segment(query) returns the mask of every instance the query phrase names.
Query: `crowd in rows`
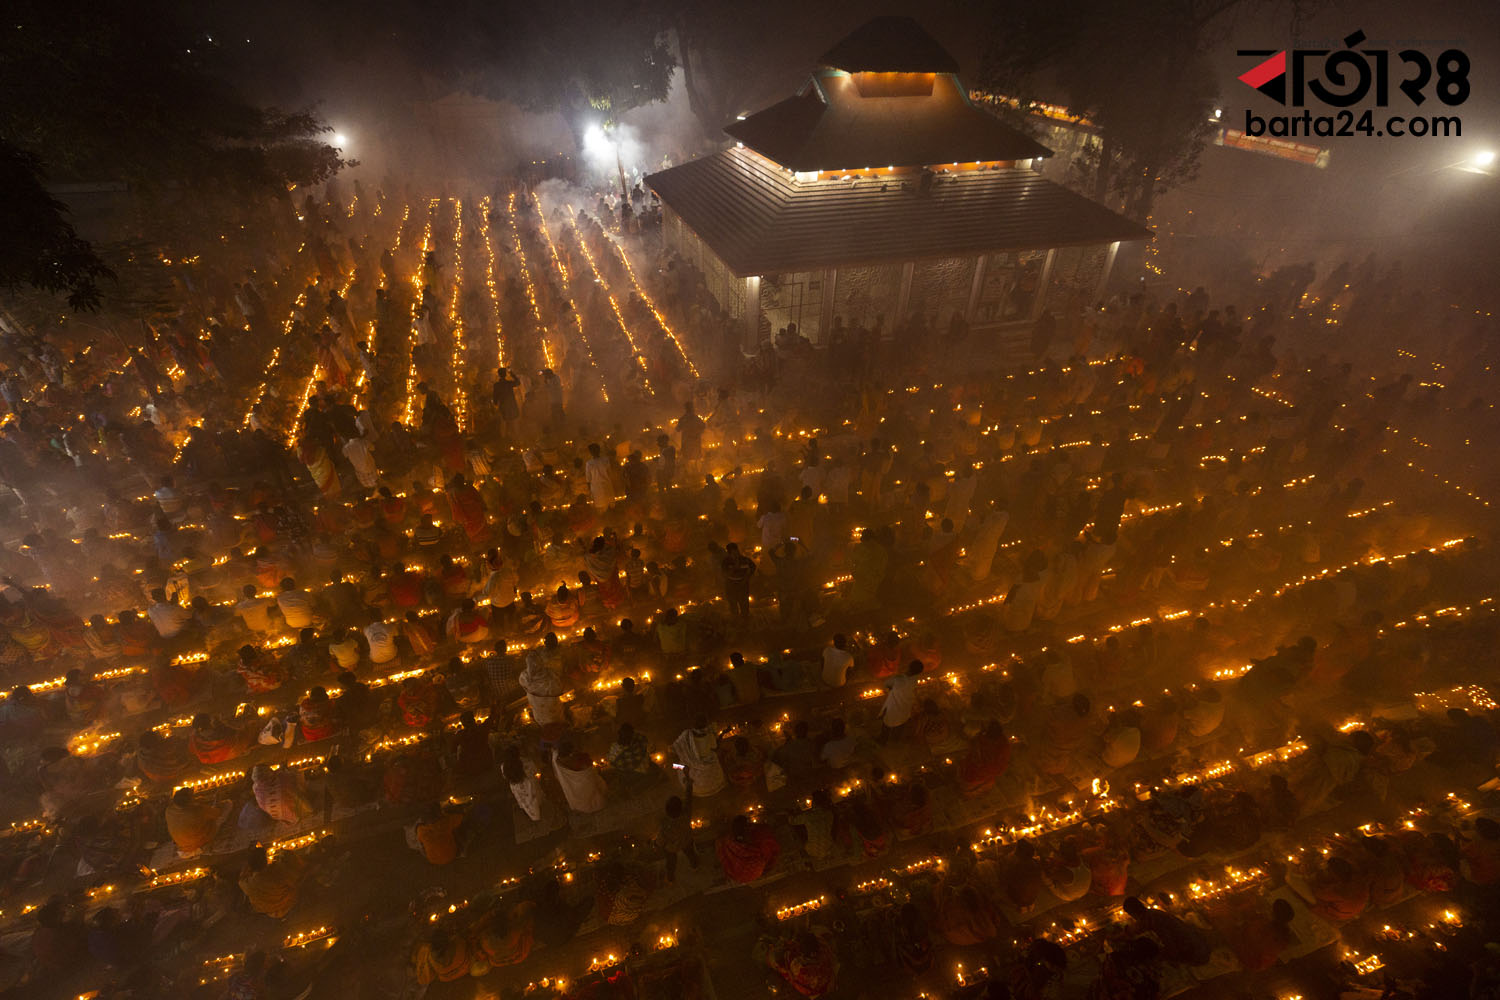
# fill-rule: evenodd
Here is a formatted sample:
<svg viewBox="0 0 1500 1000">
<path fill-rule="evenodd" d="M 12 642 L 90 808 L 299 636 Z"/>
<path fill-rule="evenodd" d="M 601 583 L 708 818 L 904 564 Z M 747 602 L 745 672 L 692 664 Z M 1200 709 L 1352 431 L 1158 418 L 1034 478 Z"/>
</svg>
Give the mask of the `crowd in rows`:
<svg viewBox="0 0 1500 1000">
<path fill-rule="evenodd" d="M 1152 997 L 1227 975 L 1251 976 L 1344 936 L 1366 915 L 1448 894 L 1480 928 L 1500 865 L 1500 827 L 1467 804 L 1495 767 L 1496 720 L 1481 686 L 1445 715 L 1410 711 L 1415 693 L 1482 683 L 1474 653 L 1492 639 L 1476 505 L 1401 459 L 1390 428 L 1433 405 L 1407 378 L 1366 381 L 1349 366 L 1276 348 L 1281 320 L 1193 295 L 1127 298 L 1051 326 L 1027 365 L 985 358 L 982 334 L 956 329 L 951 364 L 865 349 L 880 333 L 851 318 L 847 340 L 820 347 L 785 329 L 747 351 L 694 268 L 619 229 L 620 209 L 515 191 L 479 198 L 402 198 L 358 189 L 292 204 L 227 266 L 174 264 L 175 313 L 107 341 L 80 325 L 5 340 L 0 470 L 21 528 L 4 551 L 0 630 L 8 898 L 26 907 L 12 981 L 33 986 L 71 975 L 147 994 L 161 983 L 269 997 L 297 974 L 432 986 L 471 978 L 506 987 L 604 990 L 644 973 L 648 954 L 595 963 L 592 979 L 556 957 L 654 927 L 646 952 L 719 954 L 736 891 L 766 913 L 744 942 L 775 981 L 811 997 L 871 989 L 871 967 L 929 989 L 954 989 L 950 952 L 964 958 L 961 995 Z M 341 895 L 394 846 L 412 915 L 382 926 Z M 1195 907 L 1183 879 L 1217 865 L 1233 887 Z M 1431 609 L 1466 609 L 1451 632 L 1427 630 Z M 1435 781 L 1451 781 L 1458 800 L 1420 802 Z"/>
</svg>

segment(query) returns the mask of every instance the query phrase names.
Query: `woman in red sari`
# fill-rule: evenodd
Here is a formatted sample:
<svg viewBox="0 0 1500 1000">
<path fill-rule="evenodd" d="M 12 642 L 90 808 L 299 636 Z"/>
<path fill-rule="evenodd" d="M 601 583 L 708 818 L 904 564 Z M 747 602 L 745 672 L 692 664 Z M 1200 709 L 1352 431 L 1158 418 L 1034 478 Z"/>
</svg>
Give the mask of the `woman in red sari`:
<svg viewBox="0 0 1500 1000">
<path fill-rule="evenodd" d="M 838 969 L 837 957 L 827 933 L 808 931 L 797 935 L 793 940 L 774 943 L 767 957 L 770 965 L 803 997 L 818 998 L 826 996 L 833 990 Z"/>
<path fill-rule="evenodd" d="M 305 742 L 315 742 L 330 738 L 337 732 L 338 724 L 333 704 L 325 688 L 318 686 L 311 689 L 308 695 L 301 699 L 299 707 L 299 721 L 302 737 Z"/>
<path fill-rule="evenodd" d="M 960 792 L 967 798 L 972 798 L 991 789 L 1008 768 L 1011 756 L 1010 741 L 999 722 L 990 720 L 971 743 L 965 755 L 960 759 L 957 774 Z"/>
<path fill-rule="evenodd" d="M 340 494 L 341 488 L 336 469 L 326 450 L 315 441 L 309 438 L 304 438 L 300 445 L 298 454 L 311 479 L 323 496 L 330 498 L 336 497 Z"/>
<path fill-rule="evenodd" d="M 546 607 L 545 613 L 552 631 L 563 633 L 573 628 L 579 623 L 581 616 L 581 606 L 576 596 L 571 593 L 566 585 L 560 585 Z"/>
<path fill-rule="evenodd" d="M 436 684 L 421 678 L 411 677 L 404 680 L 401 693 L 398 698 L 398 707 L 404 724 L 413 728 L 424 728 L 432 724 L 439 710 L 439 699 Z"/>
<path fill-rule="evenodd" d="M 205 713 L 194 717 L 188 743 L 189 751 L 204 765 L 226 762 L 246 753 L 254 743 L 255 737 L 254 729 L 248 727 L 239 729 L 218 721 Z"/>
<path fill-rule="evenodd" d="M 489 534 L 488 513 L 478 490 L 468 482 L 463 474 L 456 474 L 450 481 L 447 492 L 454 519 L 463 529 L 471 543 L 480 544 Z"/>
<path fill-rule="evenodd" d="M 404 496 L 395 496 L 388 486 L 379 486 L 378 491 L 380 497 L 379 504 L 380 517 L 387 526 L 399 531 L 404 527 L 408 511 L 408 503 Z"/>
<path fill-rule="evenodd" d="M 278 689 L 285 680 L 285 673 L 273 655 L 268 654 L 259 648 L 246 644 L 240 648 L 236 670 L 243 680 L 248 691 L 253 694 L 264 693 Z"/>
<path fill-rule="evenodd" d="M 739 884 L 747 884 L 760 878 L 773 867 L 780 853 L 780 846 L 770 829 L 761 824 L 751 822 L 745 814 L 734 816 L 730 831 L 720 836 L 716 842 L 716 854 L 723 870 L 730 880 Z"/>
<path fill-rule="evenodd" d="M 721 765 L 728 783 L 739 789 L 747 790 L 756 785 L 764 776 L 764 754 L 745 736 L 736 736 L 730 743 L 721 747 L 720 752 Z"/>
<path fill-rule="evenodd" d="M 613 610 L 621 605 L 627 596 L 619 571 L 618 549 L 603 536 L 597 536 L 585 556 L 585 568 L 597 585 L 601 604 L 607 609 Z"/>
<path fill-rule="evenodd" d="M 961 946 L 977 945 L 995 938 L 1005 924 L 1004 919 L 995 905 L 977 886 L 961 879 L 945 875 L 935 890 L 936 912 L 934 918 L 934 926 L 950 943 Z"/>
<path fill-rule="evenodd" d="M 901 640 L 899 634 L 892 630 L 880 643 L 871 646 L 867 653 L 867 666 L 872 677 L 879 678 L 893 676 L 907 660 L 902 660 L 901 649 Z"/>
</svg>

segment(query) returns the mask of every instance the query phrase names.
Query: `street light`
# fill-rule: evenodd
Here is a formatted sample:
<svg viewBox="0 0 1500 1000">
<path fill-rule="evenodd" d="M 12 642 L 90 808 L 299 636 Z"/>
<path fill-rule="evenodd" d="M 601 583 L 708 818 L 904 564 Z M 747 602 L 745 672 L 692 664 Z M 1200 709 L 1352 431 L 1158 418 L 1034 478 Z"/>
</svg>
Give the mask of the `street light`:
<svg viewBox="0 0 1500 1000">
<path fill-rule="evenodd" d="M 1474 155 L 1471 159 L 1473 166 L 1481 170 L 1486 170 L 1490 168 L 1495 164 L 1497 157 L 1497 153 L 1493 150 L 1484 150 Z"/>
<path fill-rule="evenodd" d="M 335 147 L 342 148 L 347 145 L 348 139 L 347 135 L 342 132 L 335 132 L 332 137 L 332 143 Z"/>
</svg>

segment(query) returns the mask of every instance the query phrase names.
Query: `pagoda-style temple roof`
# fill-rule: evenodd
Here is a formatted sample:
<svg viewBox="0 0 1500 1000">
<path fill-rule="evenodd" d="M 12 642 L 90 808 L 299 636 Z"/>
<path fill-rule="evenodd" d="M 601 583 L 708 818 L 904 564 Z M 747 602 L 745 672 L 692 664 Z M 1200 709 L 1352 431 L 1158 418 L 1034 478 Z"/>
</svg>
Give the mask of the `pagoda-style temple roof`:
<svg viewBox="0 0 1500 1000">
<path fill-rule="evenodd" d="M 818 61 L 819 65 L 852 73 L 865 72 L 888 73 L 941 73 L 956 74 L 959 69 L 957 60 L 913 18 L 902 16 L 881 16 L 870 20 L 830 48 Z"/>
<path fill-rule="evenodd" d="M 1150 231 L 1025 169 L 972 170 L 937 174 L 925 182 L 919 173 L 802 182 L 750 149 L 734 148 L 651 175 L 646 180 L 673 212 L 720 257 L 735 275 L 745 276 L 1075 245 L 1087 245 L 1149 238 Z"/>
<path fill-rule="evenodd" d="M 1050 155 L 1050 150 L 972 104 L 953 74 L 912 74 L 916 79 L 868 79 L 838 71 L 821 71 L 801 93 L 724 128 L 734 139 L 794 171 L 818 171 L 1020 160 Z M 898 92 L 899 96 L 868 96 L 875 89 Z"/>
</svg>

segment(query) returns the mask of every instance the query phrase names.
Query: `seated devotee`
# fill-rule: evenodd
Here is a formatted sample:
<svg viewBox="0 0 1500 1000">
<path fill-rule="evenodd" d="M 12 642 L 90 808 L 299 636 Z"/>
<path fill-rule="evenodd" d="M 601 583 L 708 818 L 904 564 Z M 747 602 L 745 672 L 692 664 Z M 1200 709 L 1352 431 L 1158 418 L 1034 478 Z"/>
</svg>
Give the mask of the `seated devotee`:
<svg viewBox="0 0 1500 1000">
<path fill-rule="evenodd" d="M 505 750 L 501 763 L 502 775 L 509 786 L 516 804 L 533 823 L 542 821 L 545 800 L 538 774 L 525 765 L 516 746 L 512 745 Z"/>
<path fill-rule="evenodd" d="M 298 587 L 294 579 L 288 577 L 279 581 L 279 591 L 275 598 L 283 619 L 287 627 L 295 630 L 316 627 L 323 622 L 316 598 L 309 592 Z"/>
<path fill-rule="evenodd" d="M 107 709 L 107 693 L 102 685 L 94 681 L 87 680 L 81 670 L 73 669 L 66 674 L 64 682 L 64 708 L 69 722 L 76 726 L 83 727 L 96 722 Z"/>
<path fill-rule="evenodd" d="M 416 729 L 425 729 L 438 721 L 447 701 L 446 692 L 437 676 L 430 675 L 425 677 L 408 677 L 403 680 L 396 706 L 403 724 Z"/>
<path fill-rule="evenodd" d="M 168 832 L 177 848 L 179 857 L 190 858 L 200 854 L 213 840 L 220 826 L 230 811 L 228 804 L 205 801 L 197 798 L 192 788 L 183 786 L 174 793 L 166 809 L 165 820 Z"/>
<path fill-rule="evenodd" d="M 731 786 L 742 791 L 755 787 L 763 782 L 765 771 L 765 754 L 746 736 L 737 736 L 727 744 L 719 748 L 720 759 L 725 778 Z"/>
<path fill-rule="evenodd" d="M 1334 923 L 1344 923 L 1354 919 L 1364 912 L 1370 900 L 1370 882 L 1368 876 L 1360 872 L 1345 858 L 1339 855 L 1331 855 L 1323 869 L 1308 878 L 1313 912 Z"/>
<path fill-rule="evenodd" d="M 935 911 L 933 921 L 935 929 L 952 944 L 962 946 L 976 945 L 993 940 L 1006 925 L 1004 917 L 976 883 L 972 865 L 959 862 L 952 871 L 945 872 L 934 891 Z"/>
<path fill-rule="evenodd" d="M 592 758 L 585 752 L 575 747 L 571 740 L 564 738 L 558 745 L 553 755 L 553 770 L 569 808 L 578 813 L 596 813 L 605 807 L 607 787 L 602 777 L 595 768 Z"/>
<path fill-rule="evenodd" d="M 188 742 L 188 749 L 199 762 L 206 765 L 224 763 L 244 754 L 254 745 L 259 724 L 253 719 L 244 725 L 236 727 L 218 720 L 205 712 L 193 717 Z"/>
<path fill-rule="evenodd" d="M 1049 712 L 1044 723 L 1040 741 L 1035 753 L 1036 767 L 1040 774 L 1052 776 L 1062 775 L 1073 765 L 1077 754 L 1084 746 L 1093 727 L 1090 700 L 1080 693 L 1074 695 L 1070 700 L 1058 703 Z"/>
<path fill-rule="evenodd" d="M 809 808 L 790 817 L 789 821 L 793 834 L 807 857 L 816 861 L 828 858 L 835 850 L 835 830 L 839 821 L 834 809 L 831 796 L 827 789 L 820 788 L 812 793 Z"/>
<path fill-rule="evenodd" d="M 1100 753 L 1100 759 L 1106 767 L 1113 769 L 1121 768 L 1136 760 L 1141 751 L 1142 737 L 1139 714 L 1132 710 L 1116 714 L 1110 721 L 1103 734 L 1103 747 Z"/>
<path fill-rule="evenodd" d="M 68 903 L 60 896 L 53 896 L 34 913 L 38 928 L 33 932 L 30 943 L 30 952 L 39 972 L 55 976 L 85 959 L 85 930 L 81 920 L 75 915 L 70 913 Z"/>
<path fill-rule="evenodd" d="M 892 823 L 898 835 L 905 837 L 914 837 L 926 832 L 931 828 L 933 820 L 933 803 L 931 795 L 927 787 L 919 782 L 908 785 L 901 792 L 890 797 L 887 806 Z"/>
<path fill-rule="evenodd" d="M 606 924 L 625 927 L 638 920 L 646 910 L 656 881 L 650 866 L 617 858 L 604 863 L 596 881 L 596 911 Z"/>
<path fill-rule="evenodd" d="M 1046 886 L 1060 902 L 1067 903 L 1080 899 L 1089 892 L 1092 885 L 1092 869 L 1082 858 L 1075 839 L 1068 837 L 1063 843 L 1055 855 L 1043 865 L 1043 876 Z"/>
<path fill-rule="evenodd" d="M 958 761 L 957 779 L 960 792 L 966 797 L 973 797 L 989 791 L 1009 767 L 1011 756 L 1011 743 L 1001 724 L 996 721 L 991 721 L 970 741 L 967 749 Z"/>
<path fill-rule="evenodd" d="M 836 984 L 839 963 L 831 934 L 825 930 L 812 930 L 766 943 L 765 949 L 766 961 L 795 991 L 797 995 L 815 999 L 831 995 Z"/>
<path fill-rule="evenodd" d="M 1414 830 L 1400 830 L 1393 836 L 1402 859 L 1407 884 L 1421 892 L 1449 892 L 1457 885 L 1460 862 L 1457 848 L 1445 833 L 1426 833 Z"/>
<path fill-rule="evenodd" d="M 773 750 L 770 758 L 785 774 L 787 783 L 794 791 L 804 789 L 814 778 L 819 768 L 819 747 L 810 734 L 810 726 L 806 720 L 798 720 L 792 726 L 792 734 L 785 743 Z"/>
<path fill-rule="evenodd" d="M 323 782 L 325 820 L 331 819 L 333 809 L 355 810 L 360 809 L 374 802 L 376 793 L 372 770 L 357 759 L 350 760 L 336 753 L 329 756 L 324 766 L 326 772 Z"/>
<path fill-rule="evenodd" d="M 475 931 L 475 941 L 491 967 L 500 968 L 521 963 L 528 957 L 535 941 L 535 912 L 537 905 L 533 900 L 524 900 L 511 906 L 500 904 L 489 910 L 479 922 Z"/>
<path fill-rule="evenodd" d="M 729 830 L 719 836 L 715 843 L 716 854 L 726 876 L 734 883 L 747 884 L 761 878 L 773 867 L 780 853 L 780 846 L 771 830 L 762 824 L 752 822 L 748 816 L 740 814 L 733 818 Z"/>
<path fill-rule="evenodd" d="M 189 749 L 185 740 L 169 735 L 163 735 L 150 729 L 138 736 L 136 751 L 136 767 L 147 781 L 161 785 L 170 785 L 190 766 Z"/>
<path fill-rule="evenodd" d="M 520 688 L 526 694 L 529 710 L 534 724 L 543 727 L 564 723 L 566 715 L 561 696 L 567 691 L 562 678 L 558 638 L 555 633 L 548 632 L 542 647 L 528 652 L 525 667 L 518 678 Z"/>
<path fill-rule="evenodd" d="M 1176 849 L 1186 857 L 1199 857 L 1205 855 L 1234 854 L 1252 847 L 1260 838 L 1262 826 L 1259 807 L 1252 796 L 1245 792 L 1236 792 L 1229 802 L 1217 804 Z"/>
<path fill-rule="evenodd" d="M 464 813 L 457 811 L 444 811 L 440 804 L 434 802 L 427 807 L 414 827 L 414 834 L 422 853 L 428 862 L 435 865 L 448 865 L 461 855 L 463 839 L 462 828 L 465 818 Z"/>
<path fill-rule="evenodd" d="M 1132 896 L 1124 899 L 1123 910 L 1142 931 L 1153 936 L 1160 946 L 1160 958 L 1165 961 L 1188 966 L 1205 965 L 1211 958 L 1212 944 L 1201 929 L 1166 911 L 1146 906 L 1139 898 Z"/>
<path fill-rule="evenodd" d="M 464 599 L 460 607 L 452 612 L 445 625 L 445 632 L 449 639 L 468 644 L 483 642 L 490 638 L 490 620 L 488 614 L 480 611 L 474 599 Z"/>
<path fill-rule="evenodd" d="M 605 754 L 605 760 L 609 765 L 612 774 L 618 775 L 629 787 L 639 787 L 642 780 L 655 773 L 648 742 L 644 734 L 638 733 L 630 723 L 623 723 L 618 728 L 616 738 Z"/>
<path fill-rule="evenodd" d="M 719 755 L 716 751 L 717 737 L 709 731 L 706 717 L 698 716 L 693 727 L 684 730 L 672 744 L 672 750 L 678 759 L 681 775 L 685 784 L 689 784 L 695 797 L 713 796 L 725 787 L 727 780 Z"/>
<path fill-rule="evenodd" d="M 235 669 L 243 681 L 247 691 L 252 694 L 260 694 L 270 692 L 280 688 L 286 678 L 285 672 L 275 656 L 258 647 L 246 644 L 239 648 Z"/>
<path fill-rule="evenodd" d="M 1480 816 L 1475 821 L 1473 836 L 1463 840 L 1459 849 L 1462 859 L 1461 870 L 1464 878 L 1476 886 L 1488 887 L 1500 882 L 1500 822 L 1485 816 Z"/>
<path fill-rule="evenodd" d="M 396 634 L 377 614 L 371 613 L 362 631 L 369 651 L 368 655 L 371 663 L 378 666 L 392 662 L 398 658 L 399 650 L 395 642 Z"/>
<path fill-rule="evenodd" d="M 468 977 L 471 965 L 470 949 L 464 936 L 450 934 L 445 927 L 437 927 L 418 943 L 412 958 L 412 973 L 417 983 L 425 988 L 435 982 L 451 982 Z"/>
<path fill-rule="evenodd" d="M 1123 837 L 1111 826 L 1099 824 L 1085 828 L 1086 841 L 1090 844 L 1082 849 L 1081 856 L 1090 869 L 1090 888 L 1093 893 L 1106 897 L 1120 897 L 1125 895 L 1125 889 L 1129 877 L 1130 853 Z"/>
<path fill-rule="evenodd" d="M 834 636 L 829 647 L 825 648 L 822 655 L 822 679 L 824 684 L 830 687 L 842 687 L 847 681 L 850 669 L 854 662 L 854 656 L 849 650 L 849 644 L 846 636 L 840 633 Z"/>
<path fill-rule="evenodd" d="M 333 702 L 329 697 L 326 688 L 317 685 L 299 702 L 298 719 L 301 736 L 304 742 L 315 742 L 331 738 L 339 730 L 339 719 Z"/>
<path fill-rule="evenodd" d="M 295 824 L 311 813 L 312 809 L 305 792 L 301 773 L 288 767 L 275 768 L 264 764 L 257 764 L 252 769 L 251 774 L 253 795 L 256 805 L 272 819 L 282 823 Z"/>
<path fill-rule="evenodd" d="M 1228 946 L 1243 969 L 1249 972 L 1258 972 L 1272 967 L 1297 939 L 1291 925 L 1295 917 L 1295 910 L 1287 899 L 1275 898 L 1267 911 L 1263 898 L 1231 899 L 1225 912 L 1209 915 L 1209 921 Z"/>
<path fill-rule="evenodd" d="M 891 828 L 884 804 L 884 797 L 877 783 L 879 778 L 872 774 L 871 787 L 863 789 L 851 798 L 848 811 L 849 829 L 853 833 L 855 842 L 865 857 L 872 858 L 883 854 L 890 846 Z"/>
<path fill-rule="evenodd" d="M 460 716 L 458 732 L 453 736 L 454 763 L 453 768 L 456 775 L 466 778 L 476 778 L 490 773 L 496 764 L 489 739 L 495 730 L 494 722 L 489 719 L 480 723 L 472 711 L 463 711 Z"/>
<path fill-rule="evenodd" d="M 268 860 L 266 848 L 257 846 L 252 848 L 244 868 L 239 876 L 238 883 L 251 909 L 259 913 L 278 919 L 285 917 L 297 903 L 302 883 L 307 874 L 305 861 L 296 850 L 277 853 L 274 861 Z"/>
<path fill-rule="evenodd" d="M 1034 844 L 1027 840 L 1020 840 L 1013 845 L 1009 857 L 1002 861 L 1000 869 L 1001 886 L 1008 901 L 1023 915 L 1033 909 L 1045 883 L 1043 869 L 1036 857 Z"/>
</svg>

